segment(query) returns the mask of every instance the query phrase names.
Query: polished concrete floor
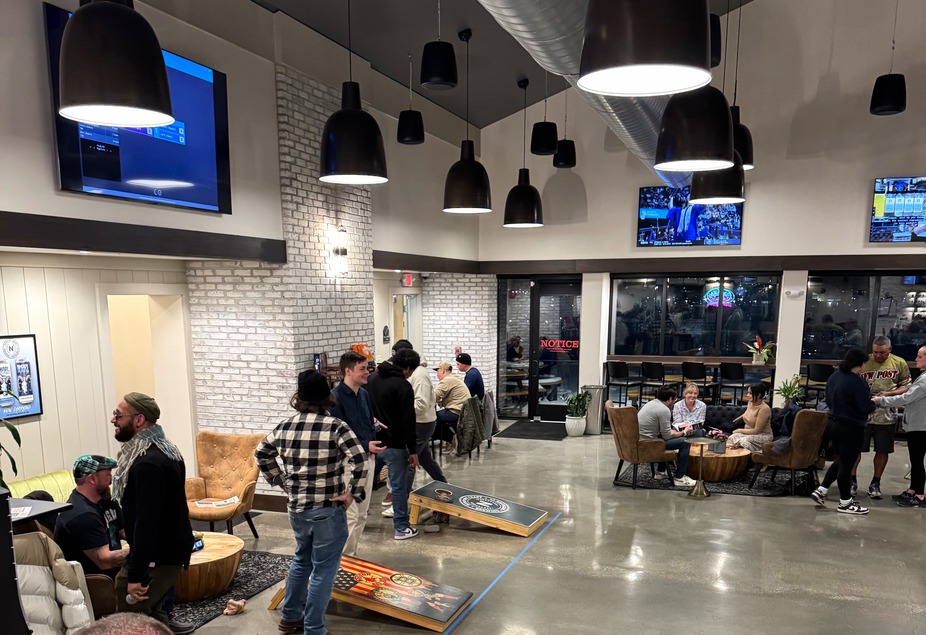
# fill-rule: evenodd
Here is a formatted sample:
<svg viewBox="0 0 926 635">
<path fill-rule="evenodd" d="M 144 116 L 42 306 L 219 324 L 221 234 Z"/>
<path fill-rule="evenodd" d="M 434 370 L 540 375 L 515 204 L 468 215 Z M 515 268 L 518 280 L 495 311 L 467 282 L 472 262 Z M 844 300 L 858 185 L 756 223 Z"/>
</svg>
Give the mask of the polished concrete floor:
<svg viewBox="0 0 926 635">
<path fill-rule="evenodd" d="M 521 635 L 607 633 L 926 633 L 926 510 L 897 508 L 890 500 L 871 501 L 869 516 L 855 517 L 836 513 L 834 503 L 821 510 L 805 497 L 766 498 L 720 495 L 695 501 L 683 491 L 637 491 L 612 485 L 617 459 L 611 436 L 587 436 L 557 442 L 497 438 L 492 449 L 472 459 L 444 457 L 444 470 L 452 483 L 548 510 L 556 519 L 536 541 L 453 521 L 448 531 L 404 541 L 393 540 L 391 521 L 380 516 L 383 489 L 374 493 L 373 508 L 358 556 L 473 592 L 476 599 L 494 584 L 459 623 L 451 627 L 454 633 Z M 279 613 L 266 610 L 274 587 L 251 599 L 244 614 L 216 619 L 197 631 L 200 635 L 275 634 Z M 428 632 L 378 614 L 331 602 L 327 624 L 333 635 Z M 254 541 L 243 526 L 237 529 L 249 548 L 291 554 L 294 543 L 285 514 L 263 513 L 255 520 L 262 538 Z M 885 496 L 901 491 L 908 466 L 905 447 L 897 447 L 883 480 Z M 871 473 L 870 463 L 862 463 L 859 481 L 866 486 Z"/>
</svg>

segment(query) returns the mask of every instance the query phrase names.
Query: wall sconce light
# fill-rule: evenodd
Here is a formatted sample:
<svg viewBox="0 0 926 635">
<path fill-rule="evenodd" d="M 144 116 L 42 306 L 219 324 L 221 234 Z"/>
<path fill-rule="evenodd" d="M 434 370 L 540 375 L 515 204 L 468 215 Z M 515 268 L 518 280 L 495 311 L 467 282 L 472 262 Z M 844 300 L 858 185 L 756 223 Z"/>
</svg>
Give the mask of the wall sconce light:
<svg viewBox="0 0 926 635">
<path fill-rule="evenodd" d="M 347 229 L 341 224 L 334 233 L 333 240 L 334 245 L 332 249 L 331 272 L 334 277 L 346 277 L 348 273 Z"/>
</svg>

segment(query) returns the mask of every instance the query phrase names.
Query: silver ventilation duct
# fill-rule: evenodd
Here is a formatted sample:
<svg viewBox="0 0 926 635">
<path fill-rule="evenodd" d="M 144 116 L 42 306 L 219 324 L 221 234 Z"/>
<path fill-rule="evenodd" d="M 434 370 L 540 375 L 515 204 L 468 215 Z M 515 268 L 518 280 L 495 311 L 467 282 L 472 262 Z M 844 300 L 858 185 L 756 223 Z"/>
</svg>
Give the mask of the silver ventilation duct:
<svg viewBox="0 0 926 635">
<path fill-rule="evenodd" d="M 669 96 L 629 98 L 598 95 L 581 90 L 577 86 L 584 35 L 585 16 L 588 0 L 478 0 L 481 4 L 509 34 L 513 36 L 541 67 L 552 73 L 563 76 L 602 118 L 621 141 L 663 181 L 672 187 L 683 187 L 691 181 L 690 173 L 666 173 L 653 169 L 660 123 Z"/>
</svg>

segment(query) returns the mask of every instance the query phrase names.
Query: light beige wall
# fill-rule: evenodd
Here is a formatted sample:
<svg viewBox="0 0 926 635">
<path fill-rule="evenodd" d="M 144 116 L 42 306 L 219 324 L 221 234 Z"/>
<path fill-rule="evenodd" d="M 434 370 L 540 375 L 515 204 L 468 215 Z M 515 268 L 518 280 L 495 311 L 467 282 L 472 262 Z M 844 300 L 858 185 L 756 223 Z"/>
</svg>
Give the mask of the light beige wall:
<svg viewBox="0 0 926 635">
<path fill-rule="evenodd" d="M 908 110 L 899 116 L 877 117 L 868 114 L 868 103 L 875 77 L 888 71 L 894 5 L 863 0 L 756 0 L 743 6 L 743 30 L 737 102 L 754 138 L 757 169 L 748 173 L 742 247 L 636 248 L 635 243 L 639 186 L 660 185 L 659 179 L 632 156 L 571 88 L 550 99 L 550 118 L 561 124 L 565 97 L 569 99 L 569 136 L 577 142 L 578 168 L 556 171 L 548 157 L 527 155 L 532 181 L 542 194 L 546 227 L 537 230 L 503 229 L 501 213 L 480 220 L 480 260 L 603 258 L 671 258 L 709 255 L 720 256 L 803 254 L 867 254 L 924 253 L 923 245 L 868 245 L 867 239 L 874 178 L 881 176 L 912 176 L 926 174 L 926 156 L 922 151 L 926 130 L 926 82 L 918 81 L 926 53 L 926 39 L 921 37 L 916 2 L 900 2 L 894 72 L 907 73 Z M 484 129 L 483 158 L 499 201 L 515 183 L 521 161 L 522 127 L 520 112 Z M 528 108 L 528 126 L 542 117 L 542 103 Z M 732 99 L 731 67 L 727 75 L 727 97 Z M 714 71 L 715 85 L 721 87 L 722 66 Z M 730 38 L 735 38 L 736 12 L 732 13 Z"/>
<path fill-rule="evenodd" d="M 96 288 L 98 284 L 182 284 L 186 280 L 182 261 L 64 256 L 41 254 L 0 253 L 0 334 L 35 333 L 44 415 L 14 420 L 22 438 L 22 450 L 12 448 L 4 435 L 4 446 L 11 450 L 19 468 L 19 478 L 71 467 L 76 456 L 90 452 L 110 453 L 116 450 L 109 414 L 116 404 L 105 399 L 104 373 L 99 332 Z M 8 462 L 4 459 L 3 474 L 10 475 Z"/>
<path fill-rule="evenodd" d="M 152 395 L 156 395 L 152 352 L 151 319 L 149 314 L 148 297 L 141 295 L 126 295 L 124 296 L 108 296 L 110 338 L 115 391 L 116 395 L 123 395 L 129 392 L 137 391 Z"/>
</svg>

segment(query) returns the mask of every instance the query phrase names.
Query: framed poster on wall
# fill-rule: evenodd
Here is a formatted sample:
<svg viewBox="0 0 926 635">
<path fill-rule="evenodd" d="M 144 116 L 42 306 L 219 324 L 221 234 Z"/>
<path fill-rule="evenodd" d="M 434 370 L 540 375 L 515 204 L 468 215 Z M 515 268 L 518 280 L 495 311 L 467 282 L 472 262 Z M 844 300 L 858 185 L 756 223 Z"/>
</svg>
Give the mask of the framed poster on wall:
<svg viewBox="0 0 926 635">
<path fill-rule="evenodd" d="M 39 415 L 43 413 L 41 400 L 38 364 L 37 360 L 35 336 L 31 334 L 0 336 L 0 418 L 9 419 Z"/>
</svg>

